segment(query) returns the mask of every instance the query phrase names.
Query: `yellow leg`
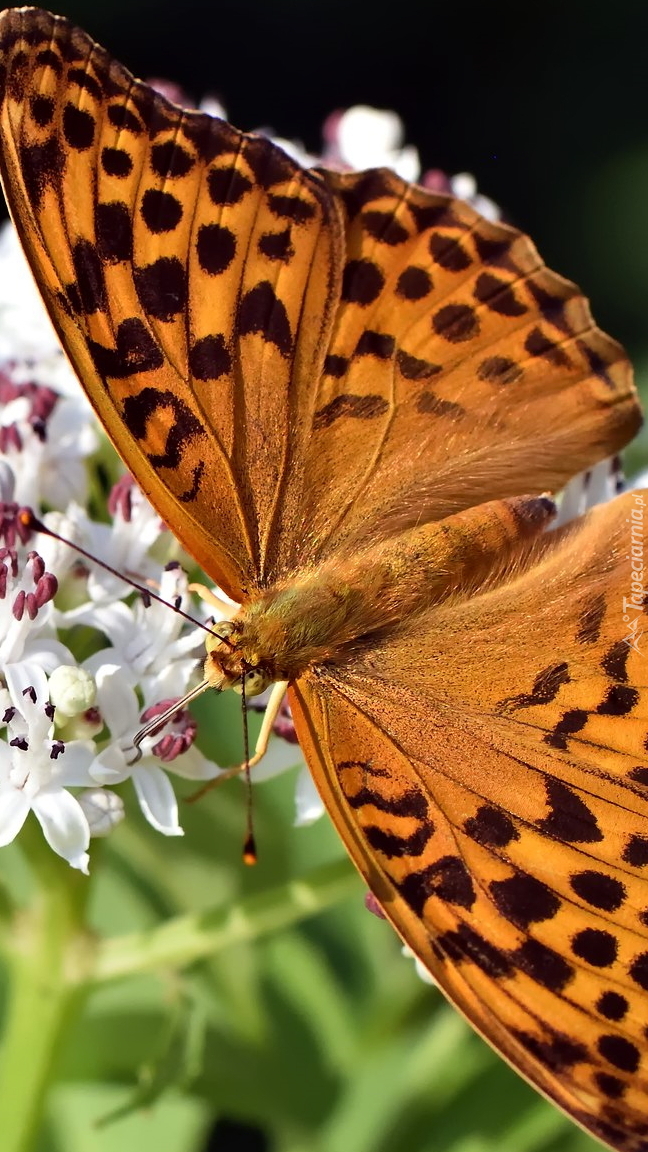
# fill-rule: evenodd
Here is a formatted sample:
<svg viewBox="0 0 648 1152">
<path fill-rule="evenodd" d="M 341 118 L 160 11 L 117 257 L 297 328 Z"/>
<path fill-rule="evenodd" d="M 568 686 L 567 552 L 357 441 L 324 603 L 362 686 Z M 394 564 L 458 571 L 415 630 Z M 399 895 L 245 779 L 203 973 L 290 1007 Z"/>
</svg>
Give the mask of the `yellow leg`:
<svg viewBox="0 0 648 1152">
<path fill-rule="evenodd" d="M 223 614 L 224 618 L 228 619 L 237 611 L 237 606 L 227 602 L 218 597 L 211 589 L 204 585 L 199 583 L 192 583 L 188 585 L 188 592 L 194 592 L 205 602 L 216 609 Z"/>
<path fill-rule="evenodd" d="M 262 724 L 255 746 L 255 751 L 248 764 L 243 763 L 229 769 L 222 773 L 188 798 L 192 802 L 201 798 L 215 787 L 246 770 L 246 767 L 252 768 L 261 761 L 266 752 L 275 721 L 278 715 L 288 687 L 288 681 L 278 681 L 273 686 L 265 712 Z"/>
</svg>

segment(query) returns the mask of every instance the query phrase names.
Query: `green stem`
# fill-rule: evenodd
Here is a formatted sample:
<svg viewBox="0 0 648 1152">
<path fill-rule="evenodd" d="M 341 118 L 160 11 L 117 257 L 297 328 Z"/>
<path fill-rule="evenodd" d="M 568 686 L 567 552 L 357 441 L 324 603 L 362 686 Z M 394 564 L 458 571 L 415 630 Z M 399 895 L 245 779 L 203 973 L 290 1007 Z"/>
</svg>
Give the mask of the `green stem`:
<svg viewBox="0 0 648 1152">
<path fill-rule="evenodd" d="M 235 906 L 176 917 L 154 929 L 110 939 L 99 945 L 92 976 L 97 985 L 131 974 L 144 972 L 163 967 L 183 967 L 233 944 L 250 941 L 268 933 L 287 927 L 336 903 L 358 891 L 357 875 L 345 859 L 320 867 L 304 878 L 247 898 Z"/>
<path fill-rule="evenodd" d="M 71 1020 L 79 1011 L 84 998 L 94 945 L 84 928 L 84 915 L 89 886 L 88 879 L 73 870 L 48 847 L 32 818 L 21 832 L 21 844 L 27 855 L 38 888 L 29 910 L 16 913 L 8 941 L 9 988 L 2 1050 L 0 1054 L 0 1131 L 2 1135 L 2 1152 L 30 1152 L 40 1131 L 47 1090 L 52 1080 L 59 1048 Z"/>
</svg>

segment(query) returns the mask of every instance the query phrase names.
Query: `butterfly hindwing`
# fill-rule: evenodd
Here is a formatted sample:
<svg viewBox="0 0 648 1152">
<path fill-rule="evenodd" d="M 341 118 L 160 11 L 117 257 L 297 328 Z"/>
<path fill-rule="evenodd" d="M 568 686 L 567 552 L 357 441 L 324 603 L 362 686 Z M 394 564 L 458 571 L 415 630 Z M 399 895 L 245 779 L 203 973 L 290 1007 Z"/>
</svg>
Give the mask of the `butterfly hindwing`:
<svg viewBox="0 0 648 1152">
<path fill-rule="evenodd" d="M 648 1073 L 645 1038 L 648 1027 L 648 760 L 648 674 L 639 629 L 629 633 L 623 618 L 632 580 L 629 552 L 631 513 L 645 514 L 644 498 L 633 493 L 589 514 L 577 527 L 541 539 L 467 598 L 460 589 L 416 620 L 404 623 L 401 633 L 340 665 L 305 676 L 291 690 L 297 731 L 317 784 L 352 857 L 400 933 L 471 1022 L 517 1068 L 594 1134 L 627 1152 L 647 1149 Z M 641 600 L 630 615 L 645 621 Z"/>
</svg>

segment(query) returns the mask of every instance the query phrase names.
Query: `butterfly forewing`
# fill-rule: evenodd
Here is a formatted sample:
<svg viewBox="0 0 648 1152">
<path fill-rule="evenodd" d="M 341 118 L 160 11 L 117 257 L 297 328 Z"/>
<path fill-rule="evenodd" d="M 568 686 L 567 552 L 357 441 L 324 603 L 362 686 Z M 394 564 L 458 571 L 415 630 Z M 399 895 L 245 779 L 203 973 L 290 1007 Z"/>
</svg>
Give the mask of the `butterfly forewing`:
<svg viewBox="0 0 648 1152">
<path fill-rule="evenodd" d="M 63 19 L 33 10 L 8 10 L 0 22 L 5 73 L 1 157 L 8 202 L 64 346 L 122 456 L 160 512 L 193 555 L 239 600 L 260 581 L 278 493 L 288 470 L 299 471 L 299 449 L 309 428 L 297 403 L 300 382 L 320 377 L 341 269 L 341 228 L 337 204 L 318 176 L 306 172 L 264 138 L 246 136 L 219 119 L 181 110 L 135 79 L 86 36 Z"/>
<path fill-rule="evenodd" d="M 586 301 L 575 286 L 546 269 L 531 242 L 511 227 L 484 220 L 465 203 L 430 194 L 385 170 L 356 174 L 326 173 L 326 182 L 341 198 L 345 209 L 347 253 L 341 301 L 318 395 L 307 496 L 313 533 L 323 549 L 336 549 L 348 535 L 354 541 L 395 525 L 401 527 L 494 498 L 527 491 L 558 490 L 571 475 L 624 444 L 639 424 L 630 368 L 622 348 L 595 327 Z"/>
</svg>

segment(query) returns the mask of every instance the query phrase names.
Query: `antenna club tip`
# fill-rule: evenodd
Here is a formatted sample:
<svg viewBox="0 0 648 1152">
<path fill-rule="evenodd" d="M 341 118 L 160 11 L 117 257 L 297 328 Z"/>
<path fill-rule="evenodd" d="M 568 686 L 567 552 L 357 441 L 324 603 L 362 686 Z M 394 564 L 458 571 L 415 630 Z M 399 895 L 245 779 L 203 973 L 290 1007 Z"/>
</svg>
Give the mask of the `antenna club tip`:
<svg viewBox="0 0 648 1152">
<path fill-rule="evenodd" d="M 256 864 L 258 859 L 254 837 L 250 834 L 244 843 L 242 856 L 245 864 L 249 866 L 252 866 Z"/>
</svg>

